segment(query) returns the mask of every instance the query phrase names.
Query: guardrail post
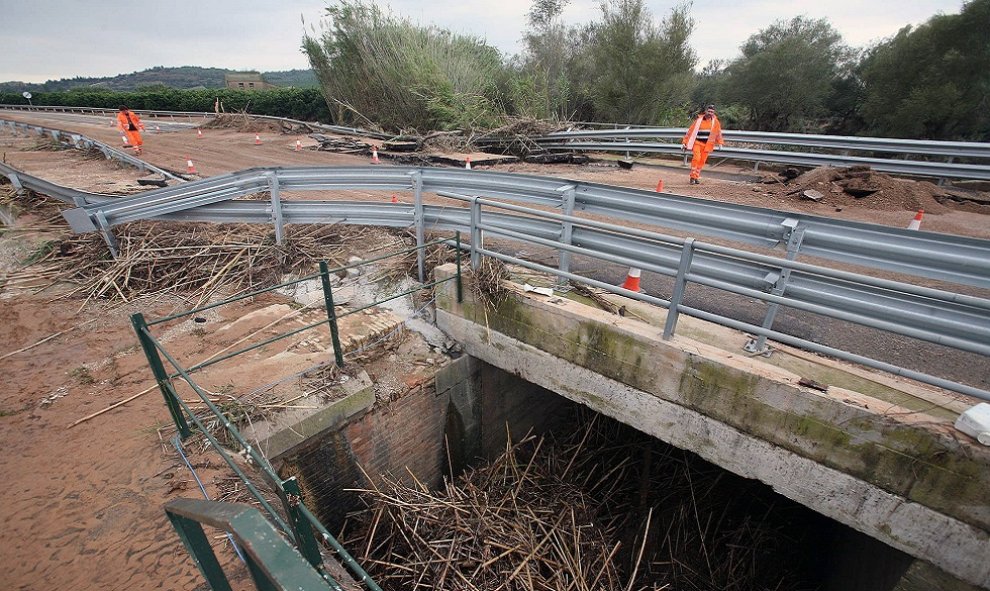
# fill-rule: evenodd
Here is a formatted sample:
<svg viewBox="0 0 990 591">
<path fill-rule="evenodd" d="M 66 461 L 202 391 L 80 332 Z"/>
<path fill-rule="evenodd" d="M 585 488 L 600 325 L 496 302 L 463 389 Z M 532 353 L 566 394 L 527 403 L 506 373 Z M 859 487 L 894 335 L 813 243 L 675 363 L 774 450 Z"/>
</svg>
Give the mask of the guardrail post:
<svg viewBox="0 0 990 591">
<path fill-rule="evenodd" d="M 683 300 L 686 284 L 686 276 L 690 269 L 692 263 L 694 251 L 694 238 L 687 238 L 683 245 L 677 273 L 674 284 L 673 291 L 662 337 L 665 340 L 669 340 L 673 334 L 676 327 L 677 320 L 679 313 L 679 308 Z"/>
<path fill-rule="evenodd" d="M 461 253 L 461 243 L 460 232 L 459 230 L 455 232 L 455 252 L 456 268 L 457 272 L 456 277 L 456 287 L 457 303 L 463 303 L 463 285 L 462 276 Z"/>
<path fill-rule="evenodd" d="M 114 235 L 112 234 L 110 226 L 103 212 L 101 211 L 97 211 L 94 216 L 96 219 L 101 234 L 111 252 L 112 256 L 116 259 L 119 255 L 119 245 Z"/>
<path fill-rule="evenodd" d="M 22 184 L 16 173 L 11 172 L 8 177 L 18 196 L 22 196 L 26 193 Z"/>
<path fill-rule="evenodd" d="M 425 283 L 425 258 L 426 254 L 423 246 L 425 243 L 425 233 L 424 206 L 422 196 L 423 179 L 422 178 L 422 171 L 416 171 L 411 173 L 414 196 L 414 223 L 416 236 L 417 254 L 418 279 L 420 283 Z"/>
<path fill-rule="evenodd" d="M 301 494 L 296 477 L 292 477 L 280 482 L 287 498 L 286 510 L 291 522 L 297 547 L 305 559 L 322 575 L 324 574 L 323 567 L 323 560 L 311 525 L 299 509 L 299 505 L 302 501 Z"/>
<path fill-rule="evenodd" d="M 788 240 L 786 259 L 790 261 L 795 260 L 799 252 L 805 230 L 804 226 L 798 226 L 792 231 Z M 742 348 L 749 353 L 768 355 L 770 351 L 766 344 L 767 337 L 764 333 L 750 340 Z M 781 273 L 771 291 L 771 295 L 782 296 L 786 289 L 792 269 L 782 269 Z M 774 302 L 768 305 L 768 309 L 761 327 L 768 331 L 772 326 L 781 304 Z"/>
<path fill-rule="evenodd" d="M 280 188 L 276 171 L 267 173 L 270 190 L 271 210 L 272 220 L 275 228 L 276 242 L 280 246 L 283 242 L 283 219 L 280 196 Z"/>
<path fill-rule="evenodd" d="M 131 316 L 132 325 L 134 329 L 163 396 L 172 418 L 182 439 L 188 438 L 191 432 L 183 414 L 182 409 L 178 401 L 178 396 L 174 389 L 162 362 L 158 350 L 148 334 L 148 326 L 142 313 L 136 313 Z"/>
<path fill-rule="evenodd" d="M 562 214 L 568 216 L 572 216 L 574 210 L 576 189 L 573 185 L 567 187 L 563 190 L 562 201 Z M 572 222 L 567 221 L 562 223 L 560 242 L 568 246 L 572 245 L 573 224 Z M 559 256 L 559 272 L 564 273 L 569 273 L 572 254 L 569 250 L 561 250 Z M 556 281 L 558 290 L 566 286 L 567 280 L 562 276 L 558 276 Z"/>
<path fill-rule="evenodd" d="M 470 216 L 471 248 L 471 268 L 476 271 L 480 264 L 480 254 L 479 249 L 483 248 L 483 231 L 479 228 L 481 213 L 481 207 L 477 196 L 471 197 Z"/>
<path fill-rule="evenodd" d="M 341 368 L 344 364 L 342 350 L 340 342 L 337 321 L 329 277 L 328 267 L 326 261 L 321 261 L 319 265 L 320 266 L 321 280 L 325 298 L 325 301 L 336 365 Z"/>
</svg>

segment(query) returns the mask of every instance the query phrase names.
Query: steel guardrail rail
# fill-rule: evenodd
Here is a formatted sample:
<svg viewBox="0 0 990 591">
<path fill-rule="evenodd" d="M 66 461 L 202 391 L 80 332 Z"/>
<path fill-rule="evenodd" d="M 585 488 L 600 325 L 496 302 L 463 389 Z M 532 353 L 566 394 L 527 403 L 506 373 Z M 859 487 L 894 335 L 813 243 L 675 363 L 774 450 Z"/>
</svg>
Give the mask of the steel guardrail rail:
<svg viewBox="0 0 990 591">
<path fill-rule="evenodd" d="M 393 139 L 394 135 L 370 130 L 315 122 L 311 122 L 275 116 L 251 114 L 246 114 L 253 118 L 281 122 L 296 125 L 302 125 L 341 135 L 360 136 L 383 140 Z M 0 110 L 13 111 L 70 113 L 90 114 L 105 116 L 115 116 L 118 110 L 107 108 L 63 106 L 32 106 L 0 104 Z M 180 111 L 133 109 L 138 115 L 156 118 L 164 117 L 205 118 L 215 118 L 218 114 L 214 112 L 204 111 Z M 227 115 L 238 115 L 232 112 Z"/>
<path fill-rule="evenodd" d="M 84 232 L 107 229 L 124 222 L 150 218 L 269 190 L 274 182 L 280 190 L 350 190 L 413 191 L 417 178 L 423 192 L 451 192 L 497 198 L 550 207 L 562 207 L 566 194 L 573 191 L 573 211 L 597 214 L 770 248 L 785 244 L 798 226 L 803 230 L 801 253 L 862 266 L 990 289 L 990 242 L 973 238 L 893 228 L 681 196 L 564 179 L 476 170 L 370 166 L 362 167 L 290 168 L 256 168 L 98 203 L 90 203 L 63 213 L 75 232 Z"/>
<path fill-rule="evenodd" d="M 850 151 L 885 152 L 912 155 L 933 155 L 972 158 L 990 158 L 990 142 L 972 142 L 869 137 L 730 130 L 723 130 L 723 136 L 726 142 L 788 146 L 802 146 Z M 627 140 L 631 138 L 673 141 L 679 145 L 687 130 L 683 128 L 636 128 L 632 129 L 590 130 L 569 130 L 529 138 L 538 143 L 566 140 L 581 140 L 610 138 Z"/>
<path fill-rule="evenodd" d="M 865 165 L 877 171 L 913 176 L 960 179 L 990 180 L 990 165 L 962 164 L 881 158 L 873 158 L 833 154 L 806 153 L 723 147 L 712 153 L 711 157 L 716 157 L 755 162 L 765 162 L 813 167 L 822 166 L 842 166 Z M 548 149 L 586 151 L 653 153 L 680 155 L 686 154 L 679 144 L 620 142 L 574 142 L 570 143 L 546 143 L 541 145 Z"/>
<path fill-rule="evenodd" d="M 651 220 L 653 225 L 669 225 L 664 216 L 643 215 L 652 208 L 690 205 L 691 198 L 540 177 L 476 171 L 390 167 L 347 167 L 340 169 L 253 169 L 128 197 L 93 203 L 68 211 L 65 218 L 90 225 L 87 230 L 145 218 L 219 222 L 274 223 L 273 202 L 234 198 L 271 189 L 273 181 L 299 189 L 419 187 L 422 192 L 436 189 L 438 195 L 463 199 L 491 183 L 497 197 L 545 206 L 556 196 L 571 194 L 575 203 L 596 203 L 595 210 L 622 214 L 637 210 L 638 220 Z M 713 247 L 698 255 L 692 270 L 694 281 L 783 303 L 792 307 L 979 354 L 990 355 L 990 301 L 983 298 L 833 270 L 726 247 L 719 251 Z M 777 212 L 705 201 L 699 205 L 709 208 L 694 223 L 740 213 L 736 228 L 750 228 L 751 242 L 765 246 L 782 242 L 781 229 L 801 232 L 809 245 L 817 234 L 834 240 L 836 232 L 846 239 L 836 244 L 858 252 L 861 258 L 883 251 L 915 262 L 913 275 L 924 275 L 920 254 L 947 248 L 969 248 L 965 256 L 940 261 L 944 266 L 964 268 L 982 257 L 983 269 L 962 278 L 981 278 L 984 287 L 990 285 L 989 241 L 817 219 L 807 215 L 795 220 Z M 487 226 L 529 244 L 555 244 L 562 250 L 573 248 L 591 256 L 667 275 L 675 274 L 680 256 L 676 238 L 657 243 L 654 233 L 617 226 L 620 235 L 600 223 L 578 218 L 569 243 L 561 245 L 563 215 L 543 211 L 525 216 L 486 214 Z M 366 202 L 286 201 L 279 203 L 281 223 L 339 223 L 409 227 L 417 225 L 417 208 L 422 207 L 421 226 L 436 229 L 470 231 L 477 226 L 467 208 Z M 785 295 L 773 295 L 785 267 L 790 271 Z M 472 190 L 457 193 L 447 190 L 463 183 Z M 522 206 L 499 202 L 505 210 Z M 820 257 L 816 250 L 800 250 Z M 891 265 L 873 265 L 886 270 Z"/>
</svg>

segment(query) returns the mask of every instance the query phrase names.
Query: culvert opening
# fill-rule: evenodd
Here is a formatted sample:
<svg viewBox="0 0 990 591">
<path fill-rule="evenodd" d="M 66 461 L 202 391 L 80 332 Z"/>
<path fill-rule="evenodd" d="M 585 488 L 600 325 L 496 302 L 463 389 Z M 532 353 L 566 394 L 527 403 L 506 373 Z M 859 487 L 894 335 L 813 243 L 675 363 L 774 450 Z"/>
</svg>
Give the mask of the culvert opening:
<svg viewBox="0 0 990 591">
<path fill-rule="evenodd" d="M 376 416 L 323 435 L 286 461 L 287 472 L 299 475 L 307 502 L 384 590 L 414 589 L 763 590 L 893 590 L 914 559 L 790 500 L 758 481 L 745 479 L 621 423 L 482 363 L 465 381 L 478 378 L 468 405 L 440 386 L 409 395 L 378 409 Z M 489 457 L 459 468 L 457 457 Z"/>
</svg>

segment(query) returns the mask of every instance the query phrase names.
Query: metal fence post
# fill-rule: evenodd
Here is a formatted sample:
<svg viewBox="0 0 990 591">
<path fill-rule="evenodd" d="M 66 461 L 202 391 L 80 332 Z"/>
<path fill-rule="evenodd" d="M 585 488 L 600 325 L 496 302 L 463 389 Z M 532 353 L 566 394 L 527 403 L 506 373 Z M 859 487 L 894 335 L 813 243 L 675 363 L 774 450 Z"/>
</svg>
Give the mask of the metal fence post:
<svg viewBox="0 0 990 591">
<path fill-rule="evenodd" d="M 328 265 L 324 260 L 319 263 L 320 269 L 322 285 L 323 288 L 327 313 L 335 359 L 337 366 L 342 367 L 344 363 L 341 345 L 339 338 L 337 320 L 329 277 Z"/>
<path fill-rule="evenodd" d="M 805 231 L 804 227 L 799 226 L 792 231 L 788 240 L 786 259 L 790 261 L 795 260 L 799 252 Z M 752 353 L 769 354 L 769 349 L 766 344 L 767 338 L 766 334 L 762 334 L 750 340 L 742 347 L 746 351 Z M 786 289 L 791 273 L 791 269 L 782 269 L 781 273 L 771 291 L 771 295 L 782 296 Z M 768 330 L 772 327 L 776 315 L 780 307 L 779 303 L 773 302 L 768 305 L 767 312 L 761 327 Z"/>
<path fill-rule="evenodd" d="M 483 236 L 482 231 L 479 227 L 480 221 L 481 211 L 477 196 L 473 196 L 471 199 L 470 213 L 471 251 L 471 268 L 476 271 L 480 264 L 480 254 L 479 249 L 483 248 Z"/>
<path fill-rule="evenodd" d="M 674 332 L 679 312 L 679 307 L 683 300 L 686 283 L 686 276 L 691 267 L 694 251 L 694 238 L 687 238 L 683 245 L 677 274 L 675 280 L 673 291 L 662 338 L 666 340 L 670 339 Z"/>
<path fill-rule="evenodd" d="M 300 489 L 296 477 L 280 481 L 287 498 L 286 510 L 294 532 L 297 547 L 305 559 L 322 575 L 324 574 L 322 557 L 311 525 L 299 509 L 299 505 L 302 501 Z"/>
<path fill-rule="evenodd" d="M 425 240 L 424 206 L 422 196 L 423 179 L 421 171 L 416 171 L 411 174 L 414 194 L 414 222 L 416 237 L 417 255 L 418 278 L 420 283 L 425 283 L 425 249 L 422 248 Z"/>
<path fill-rule="evenodd" d="M 191 519 L 173 513 L 166 509 L 166 514 L 183 544 L 198 566 L 201 573 L 213 591 L 232 591 L 228 580 L 219 563 L 201 524 Z"/>
<path fill-rule="evenodd" d="M 574 211 L 576 188 L 573 186 L 569 186 L 564 189 L 562 197 L 562 214 L 568 216 L 572 216 Z M 570 246 L 572 243 L 573 227 L 573 222 L 566 221 L 562 223 L 560 243 Z M 569 273 L 572 254 L 569 250 L 561 250 L 559 256 L 559 272 L 564 273 Z M 562 276 L 558 276 L 556 281 L 558 289 L 566 285 L 567 280 Z"/>
<path fill-rule="evenodd" d="M 462 304 L 463 300 L 462 270 L 461 261 L 461 245 L 460 232 L 459 230 L 455 232 L 455 244 L 456 276 L 456 288 L 457 302 Z"/>
<path fill-rule="evenodd" d="M 182 439 L 187 438 L 191 433 L 178 401 L 178 397 L 166 372 L 157 349 L 147 333 L 148 327 L 145 319 L 142 313 L 136 313 L 131 316 L 132 325 L 137 335 L 170 413 Z"/>
<path fill-rule="evenodd" d="M 270 191 L 272 220 L 275 227 L 276 242 L 279 246 L 283 243 L 283 219 L 280 196 L 280 190 L 278 178 L 276 172 L 270 172 L 265 176 L 268 176 Z"/>
</svg>

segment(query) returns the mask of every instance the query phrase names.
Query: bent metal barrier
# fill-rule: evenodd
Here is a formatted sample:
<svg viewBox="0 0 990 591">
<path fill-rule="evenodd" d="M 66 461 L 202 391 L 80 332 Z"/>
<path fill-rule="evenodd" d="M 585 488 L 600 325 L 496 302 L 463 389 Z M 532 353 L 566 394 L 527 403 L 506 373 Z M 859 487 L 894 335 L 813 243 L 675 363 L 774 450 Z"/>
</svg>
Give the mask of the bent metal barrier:
<svg viewBox="0 0 990 591">
<path fill-rule="evenodd" d="M 856 223 L 611 186 L 552 178 L 481 171 L 401 167 L 343 167 L 339 168 L 258 168 L 115 199 L 78 197 L 87 204 L 63 213 L 76 232 L 100 231 L 113 247 L 112 226 L 142 219 L 274 224 L 277 240 L 282 240 L 284 223 L 341 223 L 415 228 L 418 245 L 424 244 L 426 229 L 470 232 L 473 252 L 489 252 L 482 243 L 485 232 L 560 252 L 557 274 L 758 335 L 748 347 L 753 352 L 765 351 L 767 338 L 825 353 L 990 401 L 990 391 L 909 370 L 773 330 L 773 320 L 780 305 L 980 355 L 990 355 L 990 299 L 901 281 L 896 281 L 795 261 L 800 254 L 918 278 L 934 279 L 984 290 L 990 288 L 990 241 Z M 684 306 L 682 302 L 640 295 L 574 275 L 569 268 L 572 253 L 641 269 L 767 302 L 767 314 L 760 327 Z M 412 191 L 414 203 L 282 200 L 282 190 L 350 190 Z M 729 240 L 765 250 L 765 254 L 691 240 L 691 247 L 682 239 L 574 216 L 578 211 Z M 423 195 L 428 192 L 462 201 L 462 206 L 425 205 Z M 560 209 L 559 215 L 494 199 Z M 236 200 L 236 198 L 266 192 L 268 200 Z M 785 257 L 771 256 L 775 248 L 785 250 Z M 423 257 L 419 259 L 420 281 L 424 279 Z"/>
</svg>

